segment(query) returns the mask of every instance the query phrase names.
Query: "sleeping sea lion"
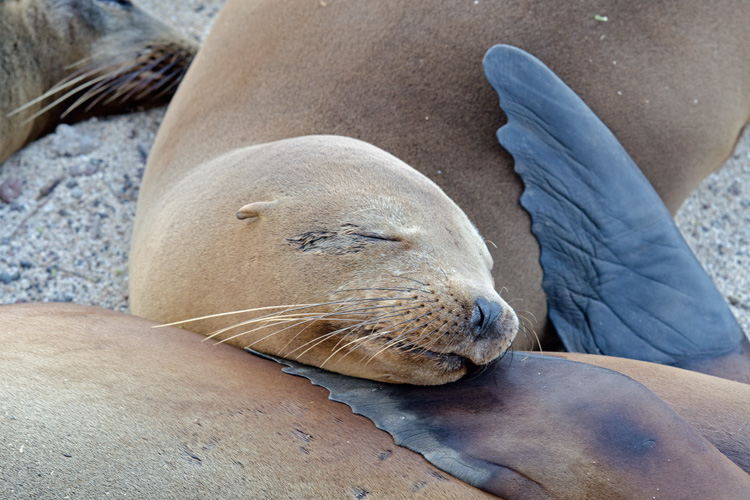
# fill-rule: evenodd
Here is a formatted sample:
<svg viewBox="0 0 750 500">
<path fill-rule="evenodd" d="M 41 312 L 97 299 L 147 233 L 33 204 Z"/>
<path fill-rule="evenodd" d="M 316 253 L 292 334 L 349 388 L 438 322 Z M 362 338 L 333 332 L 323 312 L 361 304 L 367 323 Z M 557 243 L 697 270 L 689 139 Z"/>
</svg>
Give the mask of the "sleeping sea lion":
<svg viewBox="0 0 750 500">
<path fill-rule="evenodd" d="M 728 157 L 750 113 L 750 92 L 746 92 L 749 60 L 743 55 L 749 36 L 737 13 L 747 8 L 740 2 L 724 1 L 707 8 L 700 2 L 619 3 L 581 2 L 561 8 L 554 2 L 521 2 L 500 6 L 491 2 L 322 2 L 303 0 L 286 2 L 229 0 L 170 108 L 153 148 L 141 190 L 131 256 L 131 311 L 164 322 L 257 307 L 290 305 L 304 301 L 254 301 L 270 280 L 248 271 L 262 266 L 260 255 L 248 246 L 227 246 L 225 237 L 215 237 L 214 228 L 241 233 L 246 227 L 231 217 L 244 203 L 274 200 L 242 198 L 243 166 L 215 180 L 210 164 L 246 149 L 313 134 L 334 134 L 362 139 L 393 154 L 434 180 L 466 213 L 492 245 L 495 285 L 509 304 L 536 318 L 543 345 L 547 315 L 538 248 L 530 231 L 530 219 L 518 202 L 522 188 L 508 153 L 497 144 L 492 132 L 504 122 L 494 92 L 482 75 L 481 60 L 487 48 L 508 41 L 537 55 L 577 91 L 622 141 L 672 212 L 696 183 Z M 302 298 L 335 289 L 342 283 L 321 281 L 313 288 L 301 286 Z M 281 163 L 305 163 L 306 157 L 290 147 Z M 215 322 L 209 326 L 188 325 L 207 334 L 221 325 Z M 525 338 L 517 347 L 529 347 L 537 340 L 531 335 L 518 335 Z M 606 14 L 608 22 L 597 21 L 596 14 Z M 265 270 L 277 273 L 272 259 Z M 715 47 L 721 47 L 722 58 L 714 57 Z M 304 231 L 315 232 L 322 229 L 312 225 Z"/>
<path fill-rule="evenodd" d="M 180 170 L 149 169 L 147 187 L 164 186 L 157 197 L 140 196 L 130 263 L 131 310 L 141 316 L 169 323 L 197 316 L 210 316 L 188 326 L 231 344 L 291 358 L 344 373 L 389 382 L 439 384 L 459 379 L 474 365 L 486 364 L 508 350 L 518 328 L 517 316 L 495 290 L 491 275 L 492 261 L 483 239 L 459 208 L 432 182 L 382 150 L 358 140 L 333 136 L 308 136 L 232 150 Z M 155 283 L 170 284 L 169 293 L 163 293 Z M 240 220 L 222 217 L 235 211 Z"/>
<path fill-rule="evenodd" d="M 328 400 L 328 392 L 300 378 L 284 375 L 278 365 L 229 346 L 201 344 L 201 336 L 178 328 L 153 329 L 154 322 L 99 308 L 65 304 L 21 304 L 0 307 L 3 323 L 0 356 L 0 462 L 0 497 L 17 499 L 48 497 L 70 490 L 85 498 L 116 497 L 163 498 L 167 497 L 278 498 L 493 498 L 485 493 L 436 469 L 416 453 L 395 445 L 387 435 L 344 406 Z M 691 427 L 703 424 L 717 436 L 747 438 L 744 414 L 728 412 L 718 421 L 710 411 L 731 384 L 737 405 L 748 405 L 750 387 L 696 374 L 689 392 L 679 379 L 682 370 L 658 367 L 673 382 L 660 384 L 666 395 L 676 394 L 695 411 L 682 418 L 646 388 L 617 373 L 580 363 L 516 353 L 482 378 L 436 387 L 385 386 L 413 395 L 412 404 L 402 414 L 391 414 L 391 420 L 418 426 L 410 434 L 412 440 L 434 438 L 430 460 L 442 459 L 436 445 L 456 447 L 456 465 L 473 456 L 475 468 L 465 478 L 510 500 L 532 498 L 580 499 L 667 498 L 741 498 L 750 486 L 750 478 Z M 464 428 L 464 432 L 436 433 L 445 421 Z M 410 421 L 413 411 L 436 417 Z M 381 397 L 383 410 L 393 402 Z M 478 392 L 489 396 L 477 402 Z M 744 458 L 750 456 L 745 440 Z"/>
<path fill-rule="evenodd" d="M 153 105 L 163 103 L 171 96 L 197 50 L 197 46 L 126 0 L 10 0 L 0 2 L 0 155 L 0 164 L 22 146 L 54 128 L 61 120 L 74 121 L 90 115 L 114 112 L 140 105 Z"/>
</svg>

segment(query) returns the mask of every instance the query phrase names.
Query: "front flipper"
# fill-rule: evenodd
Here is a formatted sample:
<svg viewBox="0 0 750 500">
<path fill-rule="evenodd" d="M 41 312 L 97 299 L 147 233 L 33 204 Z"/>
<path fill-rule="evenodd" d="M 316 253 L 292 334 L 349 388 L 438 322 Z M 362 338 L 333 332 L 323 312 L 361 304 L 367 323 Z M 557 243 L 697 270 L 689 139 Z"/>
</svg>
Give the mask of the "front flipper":
<svg viewBox="0 0 750 500">
<path fill-rule="evenodd" d="M 535 354 L 508 356 L 479 375 L 441 386 L 396 385 L 349 377 L 262 354 L 286 366 L 284 372 L 300 376 L 331 391 L 330 399 L 349 405 L 354 412 L 370 419 L 379 428 L 392 435 L 396 443 L 423 455 L 430 463 L 468 483 L 506 499 L 653 498 L 739 498 L 750 489 L 750 477 L 717 450 L 648 388 L 619 373 L 598 367 Z"/>
<path fill-rule="evenodd" d="M 550 317 L 567 350 L 617 356 L 693 368 L 750 383 L 750 350 L 742 330 L 720 294 L 687 245 L 659 196 L 614 136 L 577 95 L 538 59 L 515 47 L 498 45 L 488 51 L 483 62 L 486 76 L 499 95 L 501 107 L 508 116 L 508 123 L 497 131 L 500 143 L 514 156 L 515 168 L 526 186 L 521 202 L 533 218 L 532 229 L 539 242 Z M 733 367 L 718 366 L 729 362 Z"/>
</svg>

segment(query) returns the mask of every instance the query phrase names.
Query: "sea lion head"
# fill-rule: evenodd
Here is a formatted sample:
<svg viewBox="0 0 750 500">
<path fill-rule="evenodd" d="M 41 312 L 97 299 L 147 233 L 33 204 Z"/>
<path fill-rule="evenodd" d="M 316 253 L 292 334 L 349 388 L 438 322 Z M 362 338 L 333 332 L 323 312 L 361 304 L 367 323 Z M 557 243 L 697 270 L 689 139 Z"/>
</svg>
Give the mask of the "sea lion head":
<svg viewBox="0 0 750 500">
<path fill-rule="evenodd" d="M 75 120 L 95 114 L 118 111 L 140 105 L 162 104 L 172 95 L 197 50 L 197 44 L 185 38 L 136 6 L 129 0 L 25 0 L 23 7 L 31 42 L 19 44 L 19 51 L 26 52 L 12 57 L 36 61 L 37 75 L 29 70 L 29 78 L 34 82 L 16 82 L 29 88 L 36 88 L 36 83 L 41 83 L 43 93 L 31 96 L 32 100 L 11 112 L 8 116 L 19 114 L 24 123 L 44 115 Z"/>
<path fill-rule="evenodd" d="M 239 249 L 230 282 L 240 275 L 253 277 L 235 305 L 262 304 L 251 320 L 237 320 L 215 336 L 240 347 L 246 347 L 350 375 L 390 382 L 430 385 L 458 380 L 474 365 L 485 365 L 508 350 L 518 328 L 517 316 L 495 290 L 492 274 L 493 261 L 484 240 L 462 210 L 432 181 L 389 154 L 362 141 L 332 136 L 312 136 L 281 141 L 255 148 L 232 159 L 235 171 L 250 162 L 254 181 L 237 212 L 235 235 L 222 237 L 228 248 Z"/>
</svg>

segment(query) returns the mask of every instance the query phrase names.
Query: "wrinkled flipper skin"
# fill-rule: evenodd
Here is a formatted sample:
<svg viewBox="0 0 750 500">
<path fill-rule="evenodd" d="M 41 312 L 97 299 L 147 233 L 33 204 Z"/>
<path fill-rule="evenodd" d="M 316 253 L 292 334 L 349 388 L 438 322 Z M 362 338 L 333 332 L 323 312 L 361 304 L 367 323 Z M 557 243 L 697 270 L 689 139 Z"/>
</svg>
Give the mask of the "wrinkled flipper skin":
<svg viewBox="0 0 750 500">
<path fill-rule="evenodd" d="M 516 354 L 478 375 L 451 384 L 430 387 L 387 384 L 345 376 L 273 357 L 287 367 L 283 371 L 306 378 L 330 391 L 330 399 L 347 404 L 356 413 L 371 419 L 375 425 L 391 434 L 396 443 L 424 455 L 428 461 L 464 481 L 505 499 L 657 498 L 730 498 L 750 492 L 750 477 L 720 453 L 649 389 L 619 373 L 590 365 L 537 355 Z"/>
<path fill-rule="evenodd" d="M 656 192 L 611 132 L 564 82 L 536 58 L 517 48 L 499 44 L 488 51 L 484 60 L 485 75 L 498 94 L 509 122 L 496 133 L 501 144 L 514 156 L 515 168 L 526 186 L 520 202 L 533 217 L 532 229 L 539 242 L 544 273 L 543 286 L 548 298 L 549 316 L 568 351 L 617 356 L 684 367 L 750 383 L 750 350 L 743 332 L 722 297 L 685 242 Z"/>
</svg>

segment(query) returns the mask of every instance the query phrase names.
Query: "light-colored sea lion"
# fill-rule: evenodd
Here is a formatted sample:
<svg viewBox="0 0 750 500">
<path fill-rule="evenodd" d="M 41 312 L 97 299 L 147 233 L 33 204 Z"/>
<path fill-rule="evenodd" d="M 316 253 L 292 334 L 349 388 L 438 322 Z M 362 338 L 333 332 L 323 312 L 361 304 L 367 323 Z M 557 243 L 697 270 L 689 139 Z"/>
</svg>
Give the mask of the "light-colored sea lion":
<svg viewBox="0 0 750 500">
<path fill-rule="evenodd" d="M 518 202 L 522 187 L 508 154 L 496 143 L 494 132 L 503 122 L 494 93 L 482 74 L 481 61 L 486 49 L 499 42 L 513 43 L 538 56 L 576 90 L 622 141 L 671 210 L 675 210 L 686 194 L 729 155 L 750 112 L 748 85 L 747 30 L 738 14 L 747 8 L 742 2 L 726 1 L 706 7 L 700 2 L 616 3 L 580 2 L 562 7 L 553 2 L 517 2 L 500 6 L 492 2 L 325 2 L 294 0 L 287 2 L 230 0 L 225 6 L 194 65 L 171 106 L 154 145 L 141 191 L 131 259 L 132 312 L 163 321 L 263 305 L 242 297 L 254 288 L 275 290 L 271 279 L 258 279 L 246 269 L 256 268 L 257 253 L 247 254 L 214 236 L 217 224 L 229 231 L 242 231 L 245 223 L 230 220 L 234 211 L 249 200 L 238 197 L 219 210 L 231 193 L 241 191 L 239 171 L 218 184 L 208 164 L 244 148 L 312 134 L 335 134 L 362 139 L 393 154 L 432 178 L 463 208 L 485 238 L 493 242 L 494 280 L 512 305 L 536 317 L 539 334 L 546 332 L 546 306 L 537 244 L 530 232 L 530 219 Z M 308 296 L 332 289 L 323 279 L 313 290 L 299 284 L 295 293 Z M 304 156 L 289 149 L 290 161 L 305 162 Z M 171 269 L 150 279 L 150 269 Z M 529 347 L 535 338 L 528 336 L 518 347 Z M 179 200 L 181 189 L 196 193 Z"/>
<path fill-rule="evenodd" d="M 507 350 L 519 326 L 516 315 L 494 289 L 491 273 L 492 260 L 482 238 L 463 213 L 434 183 L 387 153 L 361 141 L 336 136 L 309 136 L 231 150 L 179 171 L 151 169 L 148 187 L 163 186 L 159 197 L 140 198 L 130 263 L 131 309 L 138 315 L 167 322 L 231 311 L 243 313 L 210 318 L 188 325 L 229 343 L 376 380 L 434 385 L 459 379 L 473 365 L 486 364 Z M 154 283 L 171 283 L 167 294 Z M 210 218 L 212 223 L 201 224 L 201 218 Z"/>
<path fill-rule="evenodd" d="M 389 437 L 345 406 L 327 400 L 328 392 L 303 379 L 283 374 L 278 365 L 228 346 L 203 344 L 199 335 L 175 328 L 152 329 L 152 322 L 103 309 L 66 304 L 23 304 L 0 307 L 3 323 L 0 356 L 0 457 L 0 496 L 7 498 L 40 498 L 70 488 L 83 497 L 190 497 L 212 495 L 227 498 L 293 497 L 324 498 L 486 498 L 490 496 L 434 468 L 417 454 L 395 445 Z M 459 413 L 441 415 L 460 421 L 485 420 L 470 433 L 447 436 L 472 453 L 501 457 L 501 461 L 485 464 L 510 479 L 504 485 L 508 498 L 615 499 L 654 496 L 661 499 L 695 497 L 740 498 L 750 485 L 750 479 L 655 396 L 628 378 L 586 365 L 551 359 L 550 373 L 535 374 L 537 384 L 529 382 L 522 354 L 517 353 L 496 370 L 506 370 L 513 387 L 536 386 L 529 391 L 506 391 L 494 386 L 495 397 L 457 408 Z M 692 394 L 699 398 L 688 421 L 693 425 L 713 418 L 710 408 L 729 381 L 697 376 Z M 589 375 L 563 389 L 545 391 L 544 384 L 560 382 L 551 366 L 565 366 Z M 743 413 L 726 412 L 713 431 L 731 436 L 746 421 Z M 417 388 L 428 412 L 432 390 L 454 390 L 454 399 L 474 397 L 461 389 L 464 381 L 436 388 Z M 528 405 L 553 405 L 559 412 L 543 415 L 544 422 L 528 421 Z M 507 403 L 497 420 L 475 411 L 500 402 Z M 616 450 L 642 435 L 649 439 L 636 449 Z M 747 405 L 750 387 L 741 386 L 736 405 Z M 678 387 L 686 401 L 690 395 L 677 379 L 663 388 Z M 566 402 L 585 400 L 586 394 L 593 396 L 583 408 Z M 600 425 L 594 433 L 588 425 L 593 421 Z M 567 432 L 556 432 L 558 422 Z"/>
<path fill-rule="evenodd" d="M 52 129 L 61 119 L 71 121 L 95 114 L 114 112 L 137 105 L 162 103 L 173 93 L 194 55 L 197 46 L 126 0 L 8 0 L 0 3 L 0 163 L 27 143 Z"/>
</svg>

